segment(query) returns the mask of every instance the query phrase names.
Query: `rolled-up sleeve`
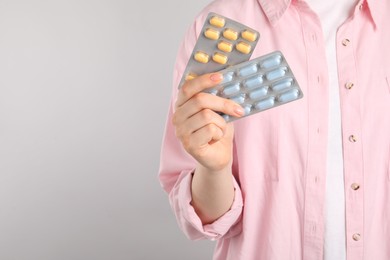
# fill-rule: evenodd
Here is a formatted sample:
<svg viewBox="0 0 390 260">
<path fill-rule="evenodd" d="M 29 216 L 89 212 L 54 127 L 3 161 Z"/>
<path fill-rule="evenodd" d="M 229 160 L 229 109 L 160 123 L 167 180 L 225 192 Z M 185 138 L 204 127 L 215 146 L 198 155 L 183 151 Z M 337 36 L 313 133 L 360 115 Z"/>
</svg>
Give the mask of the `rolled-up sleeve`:
<svg viewBox="0 0 390 260">
<path fill-rule="evenodd" d="M 177 87 L 183 73 L 189 57 L 196 42 L 197 36 L 206 17 L 199 16 L 193 25 L 188 31 L 179 50 L 174 69 L 172 95 L 162 144 L 160 160 L 159 179 L 163 188 L 169 195 L 170 203 L 174 212 L 180 228 L 188 238 L 193 240 L 204 239 L 209 239 L 214 240 L 223 237 L 229 237 L 233 236 L 241 231 L 240 221 L 242 212 L 243 202 L 241 191 L 237 182 L 232 175 L 235 190 L 235 194 L 233 203 L 229 211 L 211 224 L 203 225 L 199 217 L 190 203 L 192 199 L 191 190 L 192 174 L 196 166 L 196 162 L 183 148 L 180 142 L 175 135 L 175 130 L 172 124 L 172 118 L 174 111 L 174 106 L 177 96 Z"/>
<path fill-rule="evenodd" d="M 238 230 L 234 228 L 234 232 L 230 232 L 230 229 L 239 222 L 242 210 L 242 198 L 240 189 L 237 183 L 233 177 L 235 192 L 234 200 L 230 210 L 221 217 L 212 223 L 211 224 L 203 225 L 200 219 L 193 208 L 190 203 L 192 199 L 191 192 L 192 171 L 183 171 L 178 180 L 178 185 L 175 186 L 169 194 L 170 202 L 181 228 L 188 238 L 196 240 L 206 238 L 212 240 L 218 239 L 226 235 L 230 236 L 236 234 Z"/>
</svg>

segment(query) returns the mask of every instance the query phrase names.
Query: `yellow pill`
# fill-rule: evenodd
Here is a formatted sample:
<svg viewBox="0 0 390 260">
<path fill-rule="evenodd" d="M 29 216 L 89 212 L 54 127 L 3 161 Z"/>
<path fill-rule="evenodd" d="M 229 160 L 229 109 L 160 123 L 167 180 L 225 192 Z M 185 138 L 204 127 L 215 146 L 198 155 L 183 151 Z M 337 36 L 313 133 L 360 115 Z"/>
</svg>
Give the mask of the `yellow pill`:
<svg viewBox="0 0 390 260">
<path fill-rule="evenodd" d="M 251 42 L 254 42 L 257 38 L 257 34 L 258 33 L 254 32 L 248 30 L 246 30 L 241 33 L 242 38 Z"/>
<path fill-rule="evenodd" d="M 232 40 L 232 41 L 237 40 L 238 36 L 238 33 L 235 31 L 231 29 L 227 29 L 223 32 L 223 36 L 227 39 Z"/>
<path fill-rule="evenodd" d="M 185 81 L 186 79 L 186 81 L 191 80 L 197 77 L 197 75 L 193 73 L 189 73 L 186 77 Z"/>
<path fill-rule="evenodd" d="M 198 51 L 198 52 L 195 53 L 194 58 L 197 61 L 201 63 L 208 63 L 209 59 L 209 55 L 203 52 Z"/>
<path fill-rule="evenodd" d="M 205 37 L 209 38 L 210 39 L 215 40 L 219 39 L 220 35 L 220 32 L 210 28 L 209 28 L 207 29 L 206 29 L 204 33 Z"/>
<path fill-rule="evenodd" d="M 220 53 L 215 53 L 213 56 L 213 60 L 217 63 L 222 64 L 226 64 L 228 60 L 228 57 Z"/>
<path fill-rule="evenodd" d="M 225 19 L 221 17 L 215 16 L 214 16 L 210 19 L 209 23 L 210 21 L 210 24 L 216 27 L 221 28 L 225 25 Z"/>
<path fill-rule="evenodd" d="M 233 44 L 230 43 L 225 41 L 220 41 L 217 46 L 219 50 L 220 50 L 224 52 L 231 52 L 233 48 Z"/>
<path fill-rule="evenodd" d="M 244 42 L 241 42 L 236 45 L 236 49 L 240 52 L 245 54 L 249 54 L 251 50 L 251 46 L 248 44 Z"/>
</svg>

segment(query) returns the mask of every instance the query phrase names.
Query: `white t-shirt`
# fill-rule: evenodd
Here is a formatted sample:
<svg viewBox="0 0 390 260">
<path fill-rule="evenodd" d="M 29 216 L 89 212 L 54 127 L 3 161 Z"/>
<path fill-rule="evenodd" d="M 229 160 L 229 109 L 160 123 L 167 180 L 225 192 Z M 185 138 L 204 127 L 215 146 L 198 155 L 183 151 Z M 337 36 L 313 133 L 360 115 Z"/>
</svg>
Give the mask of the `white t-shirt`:
<svg viewBox="0 0 390 260">
<path fill-rule="evenodd" d="M 306 0 L 311 8 L 318 16 L 321 22 L 326 48 L 326 53 L 329 75 L 329 130 L 328 141 L 326 194 L 325 213 L 325 230 L 324 253 L 324 260 L 346 260 L 346 245 L 345 206 L 344 181 L 342 149 L 341 118 L 339 88 L 337 67 L 336 46 L 336 36 L 337 30 L 348 18 L 357 2 L 356 0 Z"/>
</svg>

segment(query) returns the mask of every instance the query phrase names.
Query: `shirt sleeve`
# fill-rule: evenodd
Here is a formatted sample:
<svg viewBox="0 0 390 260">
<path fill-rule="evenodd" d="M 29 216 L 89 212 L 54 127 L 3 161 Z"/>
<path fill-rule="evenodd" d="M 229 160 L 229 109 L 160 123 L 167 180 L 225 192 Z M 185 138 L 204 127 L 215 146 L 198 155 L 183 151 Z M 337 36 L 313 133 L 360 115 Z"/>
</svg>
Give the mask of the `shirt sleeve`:
<svg viewBox="0 0 390 260">
<path fill-rule="evenodd" d="M 223 237 L 231 237 L 241 232 L 241 228 L 240 221 L 242 212 L 243 202 L 241 191 L 237 182 L 232 175 L 235 191 L 234 200 L 230 210 L 214 222 L 204 226 L 190 203 L 192 199 L 191 190 L 192 174 L 196 166 L 196 162 L 184 149 L 175 134 L 175 130 L 172 124 L 172 118 L 174 111 L 174 106 L 177 96 L 177 87 L 183 73 L 189 57 L 196 42 L 198 33 L 204 21 L 205 17 L 199 16 L 187 33 L 181 46 L 178 53 L 175 65 L 173 79 L 172 95 L 162 144 L 160 160 L 159 179 L 164 190 L 168 193 L 171 206 L 174 212 L 180 228 L 185 233 L 188 238 L 193 240 L 204 239 L 209 239 L 214 240 Z"/>
</svg>

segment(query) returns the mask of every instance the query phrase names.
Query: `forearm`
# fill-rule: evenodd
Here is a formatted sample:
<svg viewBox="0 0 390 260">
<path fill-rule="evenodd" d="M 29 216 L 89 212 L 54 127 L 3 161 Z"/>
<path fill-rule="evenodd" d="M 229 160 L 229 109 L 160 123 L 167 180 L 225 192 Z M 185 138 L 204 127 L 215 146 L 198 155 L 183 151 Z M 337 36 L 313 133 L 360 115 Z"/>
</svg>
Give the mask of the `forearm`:
<svg viewBox="0 0 390 260">
<path fill-rule="evenodd" d="M 208 224 L 213 222 L 227 212 L 230 208 L 234 199 L 234 190 L 232 172 L 230 166 L 218 172 L 210 172 L 205 168 L 200 165 L 199 164 L 195 171 L 192 182 L 192 201 L 191 203 L 195 209 L 203 224 Z"/>
</svg>

